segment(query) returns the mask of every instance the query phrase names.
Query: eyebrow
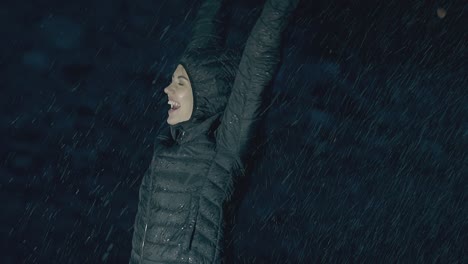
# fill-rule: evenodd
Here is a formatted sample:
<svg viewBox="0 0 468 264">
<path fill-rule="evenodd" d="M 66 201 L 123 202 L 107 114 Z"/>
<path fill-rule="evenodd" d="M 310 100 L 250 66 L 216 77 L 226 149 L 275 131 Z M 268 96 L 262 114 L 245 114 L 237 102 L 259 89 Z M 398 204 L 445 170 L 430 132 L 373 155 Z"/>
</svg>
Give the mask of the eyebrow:
<svg viewBox="0 0 468 264">
<path fill-rule="evenodd" d="M 187 81 L 188 82 L 189 81 L 186 77 L 182 76 L 179 76 L 177 77 L 178 79 L 181 78 Z M 174 76 L 171 77 L 174 78 Z"/>
</svg>

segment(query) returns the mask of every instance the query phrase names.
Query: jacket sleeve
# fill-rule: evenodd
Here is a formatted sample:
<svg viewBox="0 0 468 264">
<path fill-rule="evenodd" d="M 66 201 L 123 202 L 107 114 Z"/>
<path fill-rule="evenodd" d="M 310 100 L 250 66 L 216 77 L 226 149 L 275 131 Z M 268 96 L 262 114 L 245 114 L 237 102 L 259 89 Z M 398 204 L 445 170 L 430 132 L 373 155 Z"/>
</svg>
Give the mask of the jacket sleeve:
<svg viewBox="0 0 468 264">
<path fill-rule="evenodd" d="M 222 21 L 226 13 L 224 9 L 226 0 L 204 0 L 198 11 L 197 15 L 195 19 L 195 23 L 192 29 L 192 36 L 190 41 L 187 47 L 187 50 L 199 49 L 203 49 L 218 48 L 223 44 L 224 40 L 223 31 L 224 29 Z"/>
<path fill-rule="evenodd" d="M 280 62 L 280 57 L 281 37 L 291 14 L 298 4 L 299 0 L 268 0 L 265 5 L 259 18 L 254 26 L 244 49 L 228 103 L 222 117 L 222 121 L 216 132 L 217 146 L 219 150 L 229 152 L 243 161 L 247 150 L 251 147 L 249 143 L 253 137 L 260 119 L 261 96 L 262 92 L 271 82 Z"/>
</svg>

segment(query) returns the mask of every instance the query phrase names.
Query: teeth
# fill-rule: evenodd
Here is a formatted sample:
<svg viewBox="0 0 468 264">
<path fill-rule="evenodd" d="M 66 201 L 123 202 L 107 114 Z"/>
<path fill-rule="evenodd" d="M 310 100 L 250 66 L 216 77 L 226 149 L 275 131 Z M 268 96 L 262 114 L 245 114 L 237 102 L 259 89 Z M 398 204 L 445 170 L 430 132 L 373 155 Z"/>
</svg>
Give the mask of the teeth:
<svg viewBox="0 0 468 264">
<path fill-rule="evenodd" d="M 168 104 L 170 104 L 172 108 L 176 107 L 180 107 L 180 104 L 174 101 L 170 100 L 169 99 Z"/>
</svg>

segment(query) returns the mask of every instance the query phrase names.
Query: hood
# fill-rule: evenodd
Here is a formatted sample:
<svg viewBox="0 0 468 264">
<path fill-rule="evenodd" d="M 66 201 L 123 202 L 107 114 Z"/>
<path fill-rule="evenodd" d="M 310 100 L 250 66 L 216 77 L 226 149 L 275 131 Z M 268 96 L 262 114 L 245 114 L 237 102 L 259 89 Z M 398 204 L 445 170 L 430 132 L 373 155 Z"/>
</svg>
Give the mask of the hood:
<svg viewBox="0 0 468 264">
<path fill-rule="evenodd" d="M 202 133 L 209 133 L 214 131 L 217 127 L 228 101 L 235 75 L 238 62 L 238 57 L 231 52 L 218 52 L 211 50 L 198 50 L 185 52 L 179 62 L 185 69 L 187 73 L 192 87 L 193 97 L 193 109 L 191 117 L 189 120 L 170 126 L 171 135 L 174 140 L 180 143 L 185 142 L 193 138 Z"/>
</svg>

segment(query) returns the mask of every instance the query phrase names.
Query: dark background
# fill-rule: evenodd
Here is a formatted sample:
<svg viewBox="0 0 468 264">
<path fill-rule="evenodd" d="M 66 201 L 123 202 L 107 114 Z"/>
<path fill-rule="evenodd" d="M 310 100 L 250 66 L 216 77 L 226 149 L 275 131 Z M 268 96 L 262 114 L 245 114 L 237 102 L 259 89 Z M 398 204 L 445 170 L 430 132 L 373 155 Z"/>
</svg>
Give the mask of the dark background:
<svg viewBox="0 0 468 264">
<path fill-rule="evenodd" d="M 389 1 L 303 0 L 286 32 L 283 48 L 283 63 L 266 98 L 269 102 L 259 143 L 252 147 L 249 177 L 240 183 L 236 197 L 238 208 L 230 248 L 236 263 L 468 263 L 467 170 L 468 128 L 467 1 Z M 164 123 L 168 106 L 162 90 L 167 84 L 187 41 L 199 1 L 180 0 L 22 1 L 3 0 L 0 6 L 0 100 L 1 104 L 0 125 L 0 238 L 0 263 L 128 263 L 141 178 L 150 162 L 154 137 Z M 264 2 L 241 0 L 233 4 L 229 25 L 228 47 L 241 50 Z M 439 18 L 437 8 L 446 9 L 446 17 Z"/>
</svg>

